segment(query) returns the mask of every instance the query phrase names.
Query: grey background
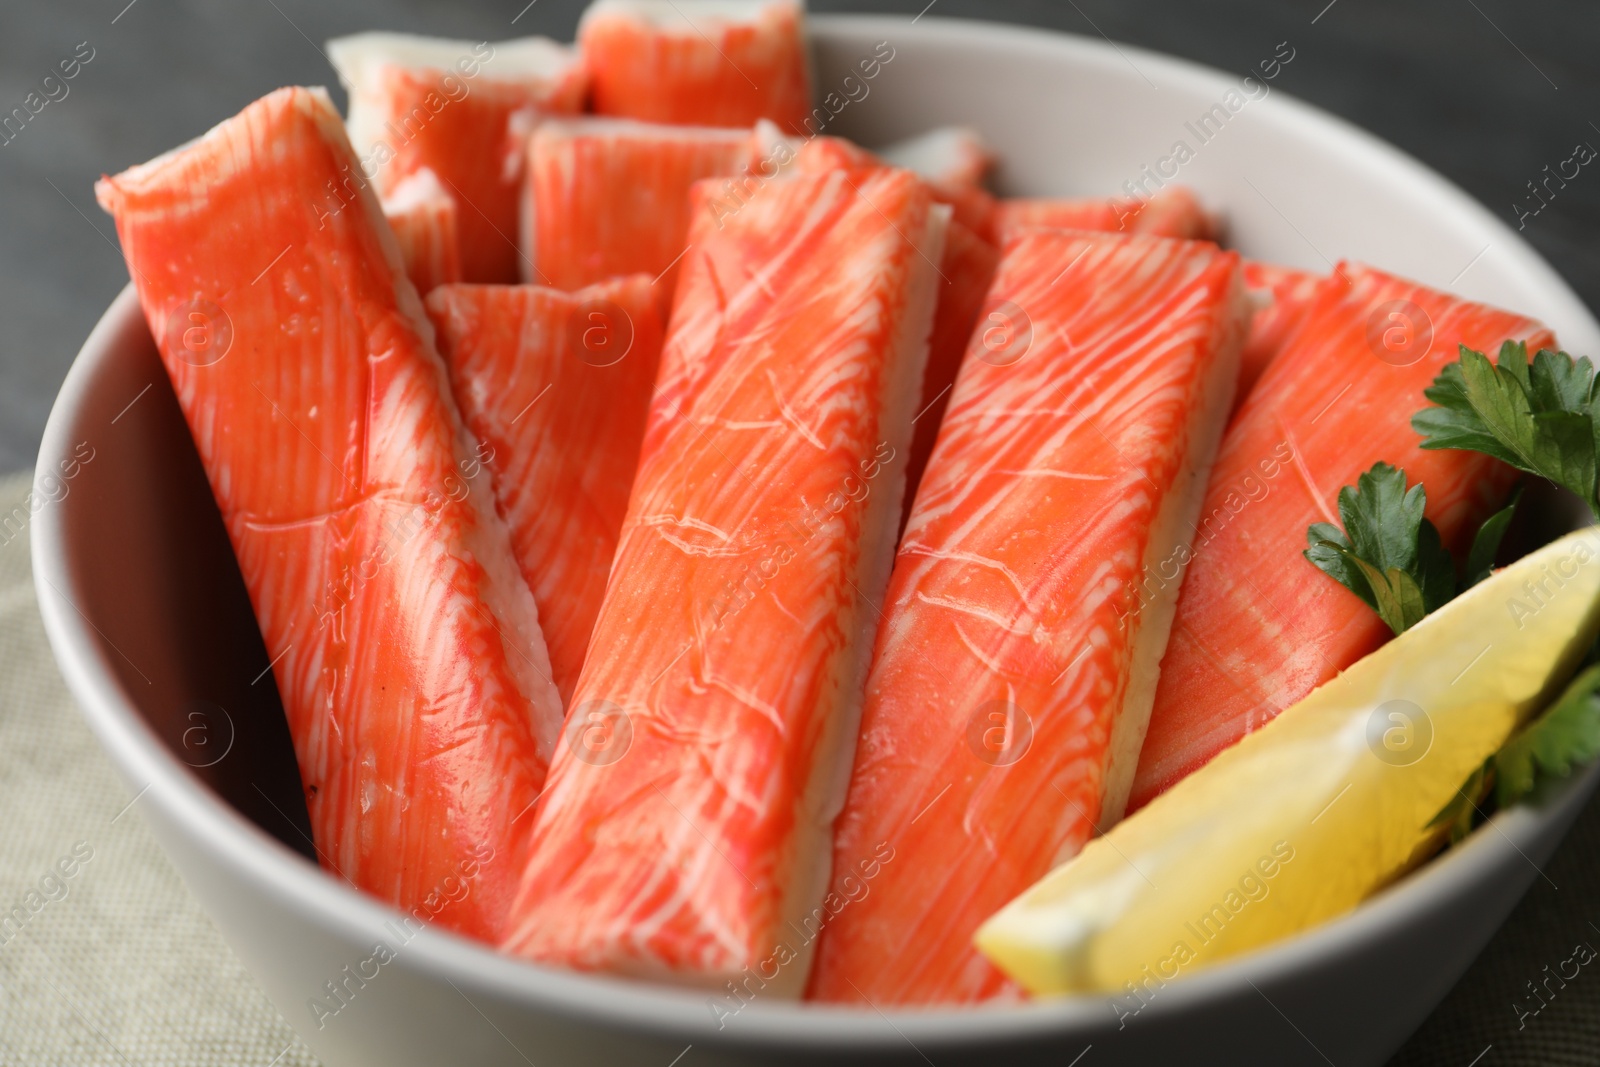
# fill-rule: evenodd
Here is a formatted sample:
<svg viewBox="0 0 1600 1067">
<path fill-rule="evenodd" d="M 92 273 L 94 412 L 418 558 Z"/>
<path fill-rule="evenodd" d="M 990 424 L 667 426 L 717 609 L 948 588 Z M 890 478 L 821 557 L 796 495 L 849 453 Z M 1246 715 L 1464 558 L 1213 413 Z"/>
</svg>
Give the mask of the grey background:
<svg viewBox="0 0 1600 1067">
<path fill-rule="evenodd" d="M 407 0 L 231 0 L 60 0 L 50 3 L 0 0 L 0 114 L 9 113 L 54 65 L 86 40 L 95 53 L 60 101 L 50 102 L 0 153 L 0 472 L 31 466 L 52 398 L 80 342 L 127 277 L 110 223 L 93 202 L 92 181 L 186 141 L 265 92 L 285 84 L 333 82 L 319 44 L 331 36 L 375 27 L 480 39 L 539 33 L 570 40 L 583 0 L 475 0 L 452 4 Z M 1290 38 L 1298 53 L 1286 90 L 1376 132 L 1445 174 L 1516 226 L 1515 202 L 1529 203 L 1527 184 L 1572 155 L 1579 140 L 1600 147 L 1600 7 L 1591 0 L 1291 0 L 996 0 L 935 0 L 927 16 L 998 19 L 1134 43 L 1243 74 L 1267 45 Z M 1573 836 L 1460 986 L 1394 1061 L 1402 1065 L 1600 1064 L 1600 974 L 1584 971 L 1520 1029 L 1513 1004 L 1580 942 L 1600 944 L 1600 806 L 1592 803 Z M 1523 231 L 1592 307 L 1600 306 L 1600 164 L 1597 160 L 1569 182 Z M 812 0 L 813 11 L 868 10 L 918 14 L 927 1 L 859 3 Z"/>
</svg>

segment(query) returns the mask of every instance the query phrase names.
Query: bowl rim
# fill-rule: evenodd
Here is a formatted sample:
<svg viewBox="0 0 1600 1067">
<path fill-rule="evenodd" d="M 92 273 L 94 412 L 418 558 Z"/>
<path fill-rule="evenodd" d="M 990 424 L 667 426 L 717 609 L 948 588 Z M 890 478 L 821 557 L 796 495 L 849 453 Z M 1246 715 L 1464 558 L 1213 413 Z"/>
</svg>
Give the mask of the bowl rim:
<svg viewBox="0 0 1600 1067">
<path fill-rule="evenodd" d="M 1113 997 L 1094 995 L 987 1006 L 876 1009 L 756 999 L 723 1029 L 706 1006 L 719 994 L 563 970 L 505 956 L 478 942 L 430 927 L 407 944 L 406 967 L 509 1004 L 528 1004 L 575 1021 L 722 1048 L 774 1047 L 820 1051 L 996 1044 L 1105 1027 Z M 172 754 L 146 723 L 97 639 L 97 629 L 75 604 L 61 508 L 46 508 L 34 519 L 32 562 L 39 607 L 56 660 L 80 709 L 136 795 L 193 840 L 233 877 L 250 880 L 306 924 L 359 943 L 377 935 L 398 913 L 325 872 L 238 813 Z M 1212 966 L 1169 985 L 1143 1016 L 1174 1019 L 1342 958 L 1349 958 L 1492 875 L 1583 804 L 1600 779 L 1599 762 L 1563 785 L 1544 807 L 1502 811 L 1468 840 L 1346 914 L 1282 942 Z M 845 37 L 910 32 L 934 42 L 982 40 L 1075 63 L 1121 65 L 1133 56 L 1166 79 L 1223 91 L 1234 80 L 1220 71 L 1161 53 L 1028 26 L 934 17 L 910 27 L 902 19 L 871 15 L 810 16 L 812 35 Z M 1555 270 L 1510 228 L 1451 182 L 1373 134 L 1278 91 L 1259 110 L 1310 127 L 1363 164 L 1414 183 L 1499 233 L 1502 254 L 1510 254 L 1572 319 L 1600 335 L 1600 326 Z M 100 368 L 149 333 L 131 282 L 114 300 L 82 346 L 52 409 L 41 445 L 36 478 L 51 472 L 57 458 L 70 454 L 74 425 L 94 390 Z"/>
</svg>

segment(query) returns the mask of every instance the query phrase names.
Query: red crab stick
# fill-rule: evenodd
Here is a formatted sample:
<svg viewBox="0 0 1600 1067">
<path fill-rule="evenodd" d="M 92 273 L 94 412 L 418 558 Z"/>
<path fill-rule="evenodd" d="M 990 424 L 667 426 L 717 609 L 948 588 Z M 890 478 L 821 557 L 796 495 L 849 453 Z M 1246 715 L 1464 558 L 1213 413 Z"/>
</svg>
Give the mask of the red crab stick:
<svg viewBox="0 0 1600 1067">
<path fill-rule="evenodd" d="M 1338 524 L 1337 493 L 1378 460 L 1393 464 L 1427 488 L 1427 513 L 1448 545 L 1456 547 L 1502 499 L 1510 471 L 1476 452 L 1422 450 L 1409 418 L 1426 403 L 1422 393 L 1463 344 L 1493 354 L 1504 340 L 1526 340 L 1531 348 L 1554 347 L 1553 334 L 1527 318 L 1455 298 L 1368 268 L 1342 264 L 1321 288 L 1305 319 L 1237 412 L 1224 442 L 1207 492 L 1139 767 L 1129 807 L 1142 805 L 1382 643 L 1389 632 L 1370 607 L 1301 558 L 1309 525 L 1321 521 Z"/>
<path fill-rule="evenodd" d="M 1271 362 L 1286 346 L 1312 306 L 1325 276 L 1295 269 L 1248 260 L 1242 265 L 1246 284 L 1259 299 L 1265 300 L 1252 319 L 1251 331 L 1241 358 L 1240 380 L 1236 407 L 1242 403 Z"/>
<path fill-rule="evenodd" d="M 899 519 L 901 478 L 892 459 L 906 447 L 931 316 L 944 213 L 911 174 L 883 169 L 852 182 L 844 171 L 769 184 L 718 226 L 698 203 L 629 511 L 562 745 L 537 816 L 535 854 L 526 872 L 508 951 L 587 970 L 605 970 L 716 988 L 758 973 L 774 995 L 799 993 L 809 956 L 802 929 L 819 908 L 826 883 L 832 823 L 842 801 L 867 661 Z M 720 191 L 697 186 L 696 201 Z"/>
<path fill-rule="evenodd" d="M 765 117 L 789 132 L 799 132 L 811 110 L 810 83 L 802 5 L 794 0 L 599 0 L 587 7 L 577 33 L 592 76 L 592 107 L 597 113 L 664 123 L 747 128 Z"/>
<path fill-rule="evenodd" d="M 832 136 L 791 137 L 783 135 L 773 123 L 760 122 L 755 129 L 757 159 L 753 171 L 764 177 L 780 172 L 819 173 L 829 169 L 856 169 L 895 165 L 846 139 Z M 935 200 L 952 207 L 953 221 L 965 226 L 981 239 L 993 245 L 995 238 L 995 198 L 978 186 L 946 182 L 912 169 L 927 182 Z"/>
<path fill-rule="evenodd" d="M 1146 200 L 1128 198 L 1084 199 L 1007 199 L 996 202 L 996 227 L 1003 238 L 1013 228 L 1038 226 L 1111 232 L 1127 232 L 1186 239 L 1214 239 L 1217 235 L 1217 224 L 1188 189 L 1181 186 L 1169 186 Z"/>
<path fill-rule="evenodd" d="M 364 175 L 386 196 L 415 171 L 428 167 L 458 202 L 462 277 L 469 282 L 515 282 L 521 276 L 517 246 L 519 202 L 527 136 L 544 114 L 575 113 L 582 108 L 587 81 L 577 52 L 545 39 L 533 37 L 495 43 L 444 40 L 389 33 L 367 33 L 329 41 L 327 53 L 350 95 L 349 133 L 362 161 L 354 181 Z"/>
<path fill-rule="evenodd" d="M 752 161 L 753 143 L 750 131 L 667 125 L 615 119 L 548 121 L 536 131 L 529 148 L 529 176 L 523 219 L 528 278 L 557 288 L 576 289 L 622 274 L 642 272 L 659 279 L 657 289 L 668 307 L 678 265 L 689 239 L 689 188 L 703 178 L 741 174 Z"/>
<path fill-rule="evenodd" d="M 923 134 L 896 142 L 878 150 L 878 154 L 888 163 L 914 171 L 935 184 L 956 187 L 980 187 L 995 162 L 994 153 L 975 131 L 962 127 L 938 127 Z"/>
<path fill-rule="evenodd" d="M 905 466 L 907 490 L 903 511 L 908 515 L 912 500 L 930 454 L 973 328 L 979 317 L 999 260 L 999 250 L 961 222 L 963 211 L 959 201 L 952 205 L 953 212 L 939 266 L 938 299 L 911 443 Z M 840 169 L 859 175 L 887 165 L 881 159 L 843 139 L 825 136 L 814 138 L 798 146 L 792 157 L 770 153 L 781 144 L 785 149 L 795 142 L 772 140 L 769 128 L 758 128 L 756 136 L 769 138 L 773 146 L 763 158 L 772 170 L 781 159 L 789 173 L 813 174 Z M 934 199 L 944 201 L 950 188 L 928 182 Z"/>
<path fill-rule="evenodd" d="M 886 146 L 878 152 L 885 163 L 912 170 L 930 183 L 938 200 L 953 206 L 954 219 L 988 244 L 994 245 L 999 239 L 996 223 L 996 199 L 982 188 L 982 182 L 995 161 L 993 154 L 973 131 L 957 127 L 940 127 L 918 136 Z"/>
<path fill-rule="evenodd" d="M 461 423 L 427 322 L 372 192 L 345 181 L 358 165 L 338 116 L 323 91 L 292 88 L 276 91 L 182 149 L 98 183 L 96 195 L 115 220 L 129 267 L 234 546 L 272 664 L 298 758 L 317 851 L 325 868 L 407 911 L 420 908 L 459 932 L 491 940 L 499 935 L 523 861 L 531 818 L 519 817 L 538 794 L 562 716 L 534 606 L 493 503 L 491 485 Z"/>
<path fill-rule="evenodd" d="M 431 170 L 425 168 L 408 176 L 381 204 L 399 245 L 406 273 L 422 296 L 438 285 L 461 281 L 457 205 L 453 196 L 444 190 Z"/>
<path fill-rule="evenodd" d="M 605 587 L 636 468 L 662 340 L 657 294 L 648 276 L 634 275 L 570 293 L 536 286 L 445 286 L 431 293 L 426 302 L 449 368 L 454 393 L 473 434 L 492 449 L 497 504 L 509 527 L 517 558 L 536 598 L 556 683 L 564 699 L 572 696 Z"/>
<path fill-rule="evenodd" d="M 898 552 L 874 657 L 849 795 L 837 828 L 830 908 L 809 993 L 814 999 L 889 1005 L 979 1001 L 1007 992 L 1008 983 L 971 945 L 972 933 L 999 907 L 1120 817 L 1153 695 L 1154 668 L 1165 645 L 1175 593 L 1138 611 L 1134 593 L 1144 572 L 1173 558 L 1188 535 L 1229 407 L 1248 310 L 1234 255 L 1199 242 L 1042 230 L 1017 233 L 1006 245 L 990 297 L 1008 310 L 1009 325 L 976 332 Z"/>
<path fill-rule="evenodd" d="M 973 328 L 1006 330 L 1010 325 L 1004 309 L 997 306 L 983 307 L 1000 259 L 1000 250 L 952 219 L 941 264 L 940 291 L 912 444 L 907 456 L 907 492 L 913 494 L 920 483 L 939 432 Z M 913 500 L 907 499 L 905 506 L 908 514 Z"/>
</svg>

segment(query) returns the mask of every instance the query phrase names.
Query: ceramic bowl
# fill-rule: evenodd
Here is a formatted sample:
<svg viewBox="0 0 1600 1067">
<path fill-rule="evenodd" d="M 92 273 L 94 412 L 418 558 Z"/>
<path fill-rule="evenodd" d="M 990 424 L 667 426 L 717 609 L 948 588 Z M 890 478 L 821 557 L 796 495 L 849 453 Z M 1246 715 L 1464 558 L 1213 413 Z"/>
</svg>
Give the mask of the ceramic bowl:
<svg viewBox="0 0 1600 1067">
<path fill-rule="evenodd" d="M 1159 1063 L 1381 1064 L 1445 994 L 1530 884 L 1600 777 L 1592 768 L 1542 808 L 1520 808 L 1350 914 L 1298 938 L 1170 984 L 1136 1018 L 1120 1020 L 1105 998 L 1080 998 L 974 1010 L 870 1011 L 757 1000 L 732 1017 L 712 1011 L 705 994 L 538 967 L 431 928 L 401 941 L 394 912 L 317 869 L 288 736 L 249 603 L 193 446 L 131 289 L 114 302 L 83 348 L 53 408 L 37 469 L 56 500 L 35 519 L 34 564 L 43 618 L 66 680 L 173 864 L 277 1007 L 328 1067 L 454 1063 L 690 1067 L 706 1064 L 1085 1064 Z M 1322 270 L 1345 256 L 1544 319 L 1573 351 L 1600 352 L 1600 327 L 1559 277 L 1506 224 L 1437 175 L 1373 137 L 1289 97 L 1296 80 L 1296 41 L 1262 55 L 1249 80 L 1097 39 L 937 18 L 815 17 L 817 96 L 834 115 L 826 129 L 874 146 L 952 121 L 977 127 L 1000 151 L 999 192 L 1098 196 L 1175 175 L 1226 215 L 1231 242 L 1250 256 Z M 381 940 L 395 949 L 373 978 L 349 981 Z M 332 1016 L 311 1008 L 331 982 L 343 985 L 345 1004 Z M 869 81 L 845 79 L 886 48 L 893 52 Z"/>
</svg>

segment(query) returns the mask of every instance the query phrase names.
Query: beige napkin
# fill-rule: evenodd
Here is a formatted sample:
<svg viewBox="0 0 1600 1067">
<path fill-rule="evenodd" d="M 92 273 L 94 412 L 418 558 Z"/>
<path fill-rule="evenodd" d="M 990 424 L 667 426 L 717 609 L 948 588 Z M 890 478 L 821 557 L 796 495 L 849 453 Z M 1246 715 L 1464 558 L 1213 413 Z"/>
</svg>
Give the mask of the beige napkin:
<svg viewBox="0 0 1600 1067">
<path fill-rule="evenodd" d="M 30 477 L 0 477 L 0 1063 L 285 1067 L 316 1064 L 201 911 L 145 826 L 139 804 L 116 774 L 69 698 L 42 630 L 30 574 L 27 529 L 16 532 Z"/>
</svg>

